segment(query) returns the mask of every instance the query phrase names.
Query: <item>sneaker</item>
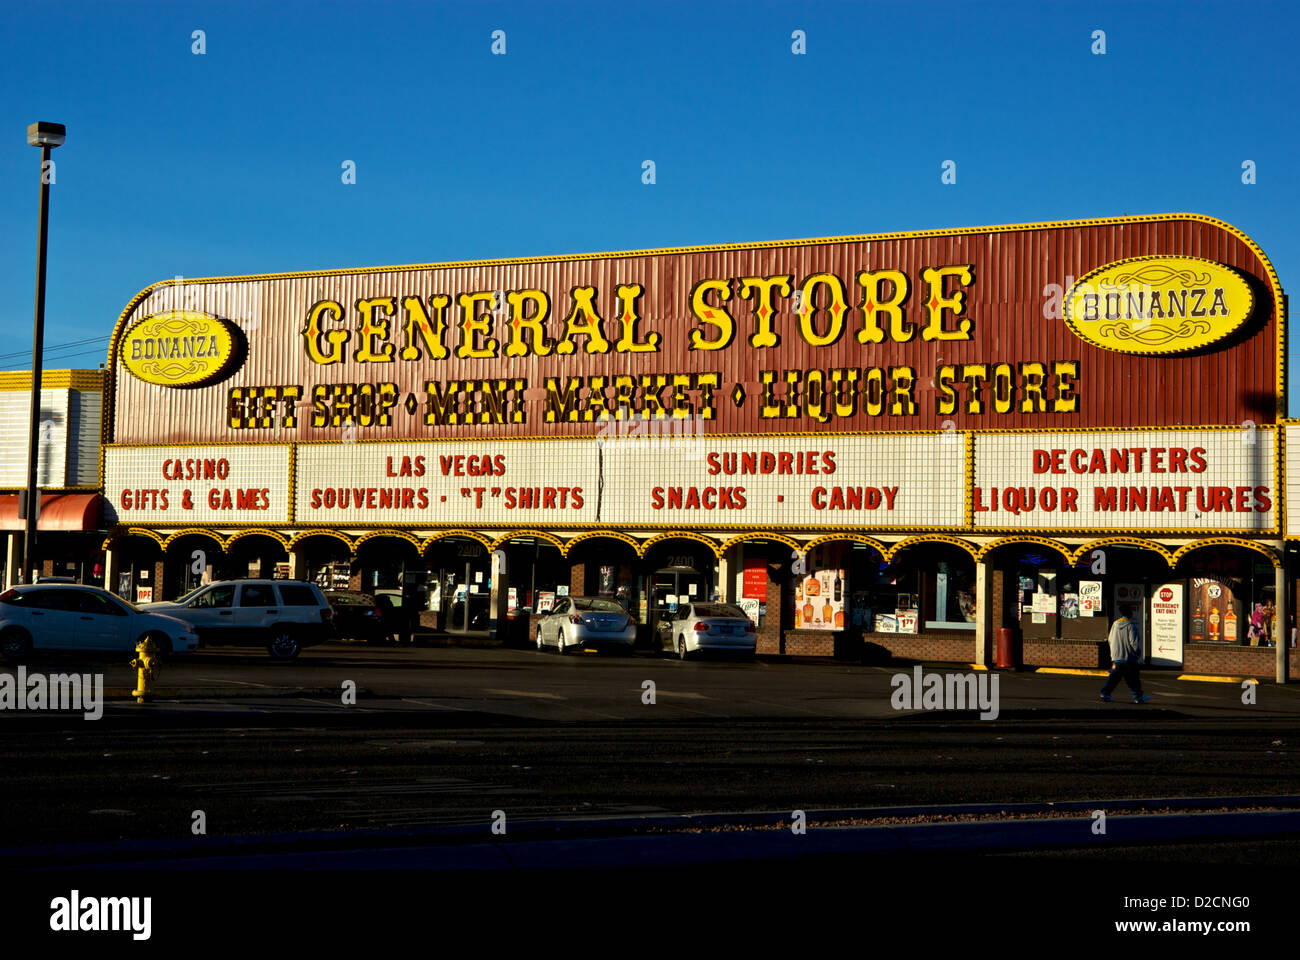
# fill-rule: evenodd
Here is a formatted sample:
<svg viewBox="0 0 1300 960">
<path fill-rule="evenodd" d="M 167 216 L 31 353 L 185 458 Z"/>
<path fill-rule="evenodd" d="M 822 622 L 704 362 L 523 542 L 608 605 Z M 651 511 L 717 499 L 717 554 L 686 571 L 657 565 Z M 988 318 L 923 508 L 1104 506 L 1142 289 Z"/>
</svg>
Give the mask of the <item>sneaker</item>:
<svg viewBox="0 0 1300 960">
<path fill-rule="evenodd" d="M 1139 703 L 1147 703 L 1151 699 L 1149 695 L 1141 694 L 1143 695 L 1135 695 L 1132 702 Z"/>
<path fill-rule="evenodd" d="M 1113 702 L 1112 696 L 1104 692 L 1100 693 L 1100 700 L 1107 702 Z"/>
</svg>

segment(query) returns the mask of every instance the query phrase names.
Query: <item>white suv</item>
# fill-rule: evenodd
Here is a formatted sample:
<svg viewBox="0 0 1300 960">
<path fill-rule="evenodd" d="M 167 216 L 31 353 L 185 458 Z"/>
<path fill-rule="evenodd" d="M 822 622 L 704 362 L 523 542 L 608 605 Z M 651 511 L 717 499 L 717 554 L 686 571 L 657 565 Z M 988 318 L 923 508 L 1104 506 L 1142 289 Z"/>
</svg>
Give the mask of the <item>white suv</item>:
<svg viewBox="0 0 1300 960">
<path fill-rule="evenodd" d="M 172 602 L 160 602 L 143 605 L 143 609 L 183 620 L 199 633 L 204 645 L 265 645 L 272 658 L 283 659 L 295 658 L 302 648 L 326 641 L 334 636 L 333 610 L 318 586 L 306 581 L 280 580 L 236 580 L 215 582 L 201 587 Z"/>
<path fill-rule="evenodd" d="M 49 583 L 14 586 L 0 594 L 0 654 L 11 663 L 24 661 L 32 650 L 105 651 L 132 651 L 146 636 L 159 645 L 163 654 L 194 651 L 200 640 L 184 621 L 155 612 L 148 612 L 97 587 L 86 585 Z"/>
</svg>

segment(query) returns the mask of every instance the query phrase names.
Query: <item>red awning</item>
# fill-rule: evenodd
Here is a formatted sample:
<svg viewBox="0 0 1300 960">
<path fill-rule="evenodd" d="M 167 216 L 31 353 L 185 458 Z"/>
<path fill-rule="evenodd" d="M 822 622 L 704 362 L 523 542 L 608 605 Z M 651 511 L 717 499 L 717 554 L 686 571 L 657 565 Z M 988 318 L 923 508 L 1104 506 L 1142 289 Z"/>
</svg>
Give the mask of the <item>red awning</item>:
<svg viewBox="0 0 1300 960">
<path fill-rule="evenodd" d="M 92 531 L 100 529 L 102 495 L 94 493 L 83 494 L 42 494 L 38 525 L 38 531 Z M 25 521 L 19 518 L 19 494 L 5 494 L 0 496 L 0 531 L 20 531 L 25 529 Z"/>
</svg>

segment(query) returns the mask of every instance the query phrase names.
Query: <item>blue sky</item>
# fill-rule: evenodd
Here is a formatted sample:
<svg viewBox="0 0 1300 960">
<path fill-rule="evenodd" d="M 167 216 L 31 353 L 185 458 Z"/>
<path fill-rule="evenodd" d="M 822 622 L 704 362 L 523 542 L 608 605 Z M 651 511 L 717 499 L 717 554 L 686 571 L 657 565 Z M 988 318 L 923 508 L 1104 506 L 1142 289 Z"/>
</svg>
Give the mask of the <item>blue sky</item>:
<svg viewBox="0 0 1300 960">
<path fill-rule="evenodd" d="M 122 307 L 139 289 L 159 279 L 567 253 L 1180 211 L 1202 212 L 1231 222 L 1262 244 L 1289 291 L 1300 281 L 1296 98 L 1300 75 L 1293 46 L 1300 20 L 1295 3 L 658 3 L 257 3 L 36 3 L 6 6 L 0 41 L 0 207 L 1 369 L 28 368 L 35 264 L 38 152 L 24 143 L 25 125 L 39 118 L 67 124 L 52 200 L 46 341 L 48 366 L 95 366 Z M 940 163 L 957 161 L 958 184 L 941 185 Z M 491 33 L 506 31 L 507 55 L 491 55 Z M 1257 164 L 1257 184 L 1241 184 L 1243 159 Z M 807 54 L 790 53 L 795 29 L 806 31 Z M 356 185 L 339 181 L 343 161 L 356 162 Z M 191 53 L 193 30 L 206 31 L 206 54 Z M 1093 56 L 1091 33 L 1106 32 L 1107 53 Z M 656 162 L 656 184 L 640 182 L 645 159 Z"/>
</svg>

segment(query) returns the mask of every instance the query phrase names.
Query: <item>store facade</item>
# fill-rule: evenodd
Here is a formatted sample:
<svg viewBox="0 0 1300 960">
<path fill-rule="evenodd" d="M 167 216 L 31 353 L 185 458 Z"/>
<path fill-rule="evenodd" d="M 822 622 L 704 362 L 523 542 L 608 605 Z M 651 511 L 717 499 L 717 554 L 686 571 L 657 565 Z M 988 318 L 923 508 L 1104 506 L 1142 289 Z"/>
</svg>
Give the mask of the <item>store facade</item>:
<svg viewBox="0 0 1300 960">
<path fill-rule="evenodd" d="M 68 577 L 83 583 L 102 582 L 105 557 L 103 547 L 105 520 L 99 478 L 106 371 L 61 369 L 42 372 L 38 426 L 37 486 L 41 493 L 37 520 L 35 557 L 39 560 L 39 575 Z M 30 372 L 0 372 L 0 534 L 5 544 L 0 575 L 6 588 L 23 581 L 22 549 L 26 524 L 21 504 L 27 481 L 32 379 Z"/>
<path fill-rule="evenodd" d="M 692 598 L 735 600 L 757 620 L 761 652 L 897 656 L 989 663 L 997 629 L 1014 629 L 1026 664 L 1096 665 L 1117 602 L 1140 603 L 1154 662 L 1259 671 L 1289 620 L 1283 578 L 1284 298 L 1273 269 L 1257 244 L 1228 224 L 1195 215 L 1168 215 L 699 248 L 166 282 L 142 290 L 124 310 L 112 337 L 102 478 L 110 513 L 109 566 L 158 562 L 165 595 L 214 576 L 288 575 L 363 589 L 402 590 L 440 629 L 502 632 L 510 609 L 543 610 L 566 592 L 618 596 L 646 628 Z"/>
</svg>

